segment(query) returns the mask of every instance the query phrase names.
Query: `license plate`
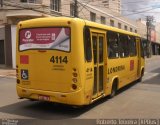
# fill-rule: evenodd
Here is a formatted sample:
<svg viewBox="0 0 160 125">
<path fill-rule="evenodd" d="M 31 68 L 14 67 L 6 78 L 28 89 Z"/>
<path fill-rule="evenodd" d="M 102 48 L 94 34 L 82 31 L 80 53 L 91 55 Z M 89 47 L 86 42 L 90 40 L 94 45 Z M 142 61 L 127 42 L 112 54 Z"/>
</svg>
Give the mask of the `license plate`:
<svg viewBox="0 0 160 125">
<path fill-rule="evenodd" d="M 42 95 L 40 95 L 38 96 L 39 100 L 45 101 L 49 101 L 50 99 L 50 97 L 48 96 Z"/>
</svg>

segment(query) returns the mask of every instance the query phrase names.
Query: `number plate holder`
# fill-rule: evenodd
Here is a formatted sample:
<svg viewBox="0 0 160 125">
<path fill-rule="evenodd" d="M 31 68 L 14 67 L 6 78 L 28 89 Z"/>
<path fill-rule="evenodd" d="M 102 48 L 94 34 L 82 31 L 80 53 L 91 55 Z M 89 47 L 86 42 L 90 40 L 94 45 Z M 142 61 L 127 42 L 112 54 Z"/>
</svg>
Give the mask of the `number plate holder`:
<svg viewBox="0 0 160 125">
<path fill-rule="evenodd" d="M 50 96 L 42 95 L 38 95 L 38 99 L 42 101 L 50 101 Z"/>
</svg>

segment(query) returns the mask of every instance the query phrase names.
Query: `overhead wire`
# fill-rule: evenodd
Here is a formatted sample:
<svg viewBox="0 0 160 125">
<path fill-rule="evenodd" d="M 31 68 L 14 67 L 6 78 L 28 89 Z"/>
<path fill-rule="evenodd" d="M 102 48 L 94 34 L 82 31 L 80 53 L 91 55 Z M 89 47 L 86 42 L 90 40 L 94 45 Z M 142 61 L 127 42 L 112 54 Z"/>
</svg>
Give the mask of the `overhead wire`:
<svg viewBox="0 0 160 125">
<path fill-rule="evenodd" d="M 28 7 L 21 6 L 17 4 L 18 5 L 13 5 L 13 2 L 4 3 L 6 2 L 2 3 L 6 6 L 17 7 L 20 9 L 34 10 L 35 11 L 46 14 L 51 14 L 50 11 L 48 12 L 40 10 L 36 10 L 39 9 L 42 7 L 34 8 L 28 6 Z M 149 9 L 146 10 L 138 11 L 128 14 L 121 16 L 123 15 L 114 16 L 117 17 L 123 17 L 130 16 L 134 15 L 139 14 L 153 10 L 157 9 L 160 7 L 157 7 Z M 82 3 L 78 1 L 78 5 L 79 4 L 83 7 L 79 10 L 79 14 L 84 8 L 89 11 L 90 11 L 87 7 L 87 5 L 92 1 L 87 2 L 86 4 L 82 4 Z M 44 9 L 48 7 L 50 6 L 44 6 L 43 10 Z M 112 9 L 109 9 L 108 7 L 108 9 L 112 11 Z M 98 4 L 97 7 L 99 7 Z M 67 10 L 68 12 L 70 11 L 68 10 Z M 146 8 L 141 8 L 144 9 Z M 96 5 L 95 6 L 96 8 Z"/>
<path fill-rule="evenodd" d="M 145 10 L 134 12 L 129 14 L 116 16 L 114 17 L 124 17 L 133 15 L 138 14 L 139 14 L 153 10 L 158 9 L 160 8 L 158 7 L 154 7 L 156 8 L 152 8 Z M 87 5 L 86 6 L 82 6 L 87 10 L 88 10 Z M 108 9 L 112 11 L 112 9 L 108 8 L 106 9 Z M 83 5 L 80 1 L 79 3 L 81 3 Z M 96 6 L 95 5 L 95 7 L 96 7 Z M 144 9 L 144 8 L 143 7 L 143 9 Z M 89 11 L 90 11 L 90 10 L 89 9 Z"/>
</svg>

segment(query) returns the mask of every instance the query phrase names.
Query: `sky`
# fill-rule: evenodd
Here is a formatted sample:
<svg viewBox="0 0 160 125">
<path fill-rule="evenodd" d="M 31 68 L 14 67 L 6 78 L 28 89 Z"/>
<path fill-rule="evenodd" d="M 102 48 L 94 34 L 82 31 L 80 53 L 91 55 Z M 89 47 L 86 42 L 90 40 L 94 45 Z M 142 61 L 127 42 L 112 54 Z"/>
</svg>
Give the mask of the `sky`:
<svg viewBox="0 0 160 125">
<path fill-rule="evenodd" d="M 135 20 L 139 18 L 141 18 L 145 20 L 146 16 L 153 16 L 154 18 L 154 22 L 160 22 L 160 0 L 120 0 L 122 1 L 121 5 L 122 3 L 122 12 L 123 16 L 126 16 L 130 18 Z"/>
</svg>

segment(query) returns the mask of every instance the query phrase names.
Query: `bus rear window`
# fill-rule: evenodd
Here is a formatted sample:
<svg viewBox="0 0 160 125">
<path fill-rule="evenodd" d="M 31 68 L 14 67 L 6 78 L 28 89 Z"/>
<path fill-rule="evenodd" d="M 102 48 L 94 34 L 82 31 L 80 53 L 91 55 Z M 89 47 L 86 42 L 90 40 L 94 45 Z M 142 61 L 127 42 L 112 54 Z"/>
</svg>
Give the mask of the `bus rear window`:
<svg viewBox="0 0 160 125">
<path fill-rule="evenodd" d="M 19 35 L 19 49 L 20 51 L 29 50 L 37 50 L 41 49 L 54 50 L 59 50 L 69 52 L 70 50 L 71 43 L 70 42 L 70 37 L 71 33 L 70 28 L 56 27 L 55 28 L 51 27 L 53 28 L 37 28 L 25 29 L 21 29 Z"/>
</svg>

